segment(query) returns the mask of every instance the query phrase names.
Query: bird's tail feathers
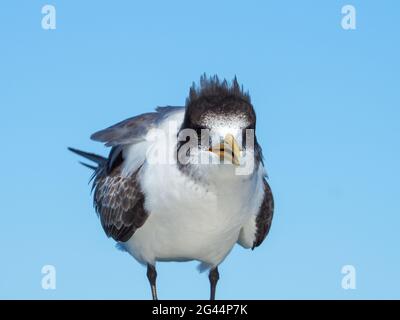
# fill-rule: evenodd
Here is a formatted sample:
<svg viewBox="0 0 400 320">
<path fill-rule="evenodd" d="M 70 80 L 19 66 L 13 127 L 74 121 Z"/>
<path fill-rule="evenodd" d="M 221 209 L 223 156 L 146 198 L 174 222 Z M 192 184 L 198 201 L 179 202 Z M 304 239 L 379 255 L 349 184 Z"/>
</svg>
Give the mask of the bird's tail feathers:
<svg viewBox="0 0 400 320">
<path fill-rule="evenodd" d="M 91 161 L 96 163 L 99 167 L 107 162 L 107 160 L 106 158 L 96 154 L 92 153 L 90 153 L 73 148 L 69 147 L 68 146 L 68 150 L 85 158 Z M 93 170 L 96 170 L 97 168 L 96 166 L 92 165 L 83 162 L 79 162 L 83 165 Z"/>
</svg>

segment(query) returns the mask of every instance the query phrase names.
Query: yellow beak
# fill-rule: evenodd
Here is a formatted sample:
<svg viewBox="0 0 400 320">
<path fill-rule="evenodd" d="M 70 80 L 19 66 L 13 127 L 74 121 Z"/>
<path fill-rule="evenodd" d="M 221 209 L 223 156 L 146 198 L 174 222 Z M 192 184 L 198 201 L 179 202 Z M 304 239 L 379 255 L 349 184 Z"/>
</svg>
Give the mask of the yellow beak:
<svg viewBox="0 0 400 320">
<path fill-rule="evenodd" d="M 240 164 L 239 157 L 240 153 L 240 149 L 238 144 L 235 138 L 231 134 L 227 134 L 224 139 L 223 143 L 220 143 L 210 148 L 209 151 L 214 153 L 219 156 L 221 161 L 225 161 L 226 160 L 237 166 L 241 165 Z"/>
</svg>

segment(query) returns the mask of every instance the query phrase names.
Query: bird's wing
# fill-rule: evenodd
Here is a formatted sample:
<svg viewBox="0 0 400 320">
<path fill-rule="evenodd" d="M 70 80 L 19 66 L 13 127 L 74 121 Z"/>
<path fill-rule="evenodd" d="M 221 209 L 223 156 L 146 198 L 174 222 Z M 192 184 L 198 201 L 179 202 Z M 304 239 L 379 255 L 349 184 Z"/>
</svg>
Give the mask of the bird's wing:
<svg viewBox="0 0 400 320">
<path fill-rule="evenodd" d="M 163 119 L 175 112 L 184 110 L 184 107 L 169 107 L 158 107 L 155 112 L 143 114 L 123 121 L 106 129 L 97 132 L 91 136 L 92 140 L 103 142 L 108 146 L 112 147 L 107 159 L 93 154 L 74 149 L 70 150 L 96 163 L 98 167 L 88 166 L 95 170 L 93 186 L 94 192 L 94 204 L 96 211 L 100 218 L 105 233 L 117 241 L 125 242 L 144 224 L 148 216 L 148 212 L 144 209 L 144 196 L 139 181 L 140 170 L 146 158 L 146 143 L 145 138 L 148 131 L 158 126 Z M 129 150 L 129 154 L 134 154 L 134 158 L 126 159 L 125 152 Z M 130 169 L 128 171 L 124 170 L 127 165 Z"/>
<path fill-rule="evenodd" d="M 265 178 L 263 178 L 262 183 L 262 193 L 262 200 L 260 206 L 255 213 L 249 220 L 242 228 L 239 236 L 238 243 L 242 246 L 246 248 L 251 248 L 253 249 L 258 246 L 263 242 L 267 235 L 270 229 L 272 221 L 274 208 L 274 202 L 272 193 L 269 185 Z"/>
<path fill-rule="evenodd" d="M 104 143 L 108 146 L 124 145 L 137 143 L 143 140 L 150 129 L 154 128 L 164 119 L 172 113 L 177 111 L 181 111 L 185 108 L 183 107 L 165 106 L 167 107 L 158 107 L 155 112 L 145 113 L 125 120 L 103 130 L 97 132 L 92 135 L 90 139 Z"/>
<path fill-rule="evenodd" d="M 97 173 L 94 183 L 94 206 L 99 216 L 104 230 L 107 236 L 112 238 L 117 241 L 125 242 L 134 234 L 136 230 L 144 224 L 148 216 L 144 206 L 144 196 L 140 188 L 138 181 L 138 175 L 140 168 L 129 176 L 121 175 L 121 165 L 113 169 L 108 175 L 104 170 Z"/>
<path fill-rule="evenodd" d="M 257 215 L 255 220 L 256 230 L 255 237 L 252 248 L 258 247 L 264 240 L 268 234 L 271 226 L 273 216 L 274 208 L 274 201 L 271 189 L 268 183 L 264 177 L 263 183 L 264 181 L 264 197 L 259 211 Z"/>
<path fill-rule="evenodd" d="M 134 171 L 128 175 L 122 174 L 123 164 L 123 146 L 117 146 L 112 148 L 107 158 L 94 154 L 71 148 L 69 150 L 89 160 L 93 161 L 96 165 L 90 165 L 80 162 L 84 165 L 94 170 L 93 178 L 94 200 L 94 206 L 99 217 L 104 230 L 108 237 L 111 237 L 117 241 L 125 242 L 133 235 L 135 231 L 145 223 L 148 215 L 144 207 L 144 196 L 141 190 L 138 180 L 138 175 L 142 164 Z"/>
</svg>

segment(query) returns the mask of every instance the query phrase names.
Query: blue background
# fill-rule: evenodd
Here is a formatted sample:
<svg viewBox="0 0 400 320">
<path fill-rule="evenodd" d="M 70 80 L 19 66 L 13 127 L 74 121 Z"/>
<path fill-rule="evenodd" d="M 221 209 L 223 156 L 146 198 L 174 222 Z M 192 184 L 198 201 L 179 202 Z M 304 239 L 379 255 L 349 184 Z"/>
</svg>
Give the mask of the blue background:
<svg viewBox="0 0 400 320">
<path fill-rule="evenodd" d="M 78 164 L 78 158 L 66 150 L 68 145 L 106 155 L 106 148 L 88 139 L 90 134 L 125 118 L 151 110 L 158 105 L 183 105 L 189 86 L 205 72 L 230 79 L 235 75 L 250 93 L 258 115 L 258 137 L 264 149 L 267 167 L 276 202 L 275 216 L 270 235 L 260 248 L 253 251 L 236 247 L 220 268 L 221 277 L 217 297 L 222 299 L 331 298 L 335 299 L 400 298 L 400 234 L 400 168 L 400 123 L 399 57 L 400 1 L 236 1 L 9 1 L 0 3 L 0 134 L 1 138 L 0 177 L 0 298 L 68 299 L 73 298 L 149 299 L 150 293 L 144 269 L 127 254 L 115 249 L 113 241 L 106 238 L 94 212 L 88 184 L 90 172 Z M 159 297 L 174 299 L 209 298 L 207 274 L 199 274 L 194 263 L 158 263 Z M 348 3 L 357 8 L 357 30 L 347 32 L 341 28 L 341 7 Z M 41 7 L 49 2 L 57 8 L 57 29 L 48 31 L 41 29 Z M 41 268 L 47 264 L 55 265 L 57 272 L 57 290 L 43 290 Z M 357 290 L 343 290 L 341 268 L 348 264 L 354 265 L 357 272 Z"/>
</svg>

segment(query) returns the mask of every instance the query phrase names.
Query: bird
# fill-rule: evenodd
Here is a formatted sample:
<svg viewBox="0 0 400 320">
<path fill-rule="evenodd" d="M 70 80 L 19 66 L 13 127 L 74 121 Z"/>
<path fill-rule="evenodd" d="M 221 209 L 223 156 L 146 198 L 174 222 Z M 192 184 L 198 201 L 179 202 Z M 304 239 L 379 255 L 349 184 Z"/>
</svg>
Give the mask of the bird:
<svg viewBox="0 0 400 320">
<path fill-rule="evenodd" d="M 198 83 L 193 82 L 184 105 L 158 107 L 153 111 L 132 117 L 91 135 L 91 139 L 111 148 L 107 157 L 73 148 L 68 149 L 93 163 L 80 162 L 93 171 L 92 180 L 93 204 L 106 235 L 116 241 L 118 247 L 127 252 L 141 264 L 145 266 L 153 300 L 158 300 L 156 281 L 157 277 L 156 262 L 172 262 L 199 261 L 199 271 L 208 271 L 210 290 L 210 300 L 215 300 L 217 283 L 220 277 L 218 267 L 225 259 L 236 244 L 248 249 L 254 249 L 262 244 L 270 230 L 274 211 L 274 201 L 264 163 L 262 149 L 256 138 L 256 115 L 249 93 L 239 84 L 236 75 L 232 81 L 222 80 L 216 75 L 210 76 L 203 74 Z"/>
</svg>

